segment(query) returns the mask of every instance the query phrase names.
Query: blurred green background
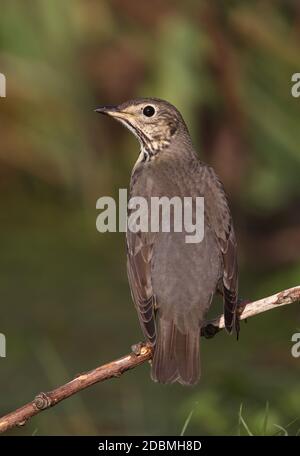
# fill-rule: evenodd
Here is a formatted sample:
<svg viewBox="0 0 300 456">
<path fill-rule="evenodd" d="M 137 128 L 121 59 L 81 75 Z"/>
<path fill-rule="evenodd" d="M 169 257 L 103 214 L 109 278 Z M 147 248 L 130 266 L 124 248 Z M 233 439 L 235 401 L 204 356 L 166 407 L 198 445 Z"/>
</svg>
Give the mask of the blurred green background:
<svg viewBox="0 0 300 456">
<path fill-rule="evenodd" d="M 127 283 L 124 233 L 99 234 L 96 230 L 96 200 L 103 195 L 117 196 L 118 189 L 128 187 L 131 169 L 140 151 L 135 139 L 117 123 L 92 113 L 98 104 L 115 104 L 137 96 L 155 96 L 169 100 L 179 108 L 188 124 L 195 144 L 203 160 L 213 165 L 226 186 L 234 216 L 239 246 L 240 293 L 244 298 L 255 299 L 300 283 L 300 150 L 300 100 L 291 96 L 291 75 L 300 71 L 300 7 L 298 1 L 187 1 L 73 0 L 2 0 L 0 19 L 0 70 L 7 77 L 7 98 L 0 98 L 0 169 L 1 231 L 0 288 L 1 306 L 0 331 L 7 337 L 7 358 L 0 358 L 0 413 L 4 414 L 32 399 L 37 392 L 49 390 L 82 372 L 127 353 L 142 337 Z M 11 435 L 98 434 L 180 434 L 186 421 L 186 434 L 283 434 L 298 434 L 300 429 L 300 360 L 290 356 L 292 334 L 300 330 L 299 306 L 295 304 L 261 315 L 243 323 L 239 342 L 223 333 L 202 342 L 202 380 L 196 387 L 162 386 L 151 382 L 146 364 L 115 380 L 94 386 L 31 420 L 25 427 L 12 430 Z"/>
</svg>

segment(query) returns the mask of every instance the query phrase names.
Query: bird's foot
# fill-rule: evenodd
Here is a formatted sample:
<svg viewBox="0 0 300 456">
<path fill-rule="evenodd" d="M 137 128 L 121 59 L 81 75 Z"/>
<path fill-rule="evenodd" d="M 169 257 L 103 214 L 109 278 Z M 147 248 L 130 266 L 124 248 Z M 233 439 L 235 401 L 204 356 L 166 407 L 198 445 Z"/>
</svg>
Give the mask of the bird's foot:
<svg viewBox="0 0 300 456">
<path fill-rule="evenodd" d="M 220 330 L 220 329 L 212 324 L 207 324 L 201 328 L 201 336 L 202 336 L 208 339 L 211 338 L 213 338 Z"/>
<path fill-rule="evenodd" d="M 246 299 L 238 298 L 237 309 L 236 309 L 235 328 L 237 340 L 239 339 L 240 325 L 240 317 L 242 314 L 245 308 L 251 301 Z M 247 323 L 247 319 L 245 319 L 245 323 Z"/>
<path fill-rule="evenodd" d="M 240 317 L 244 310 L 248 303 L 249 304 L 251 301 L 248 299 L 238 298 L 237 307 L 237 313 L 238 317 Z"/>
<path fill-rule="evenodd" d="M 146 342 L 139 342 L 139 343 L 132 345 L 131 348 L 132 352 L 137 356 L 144 355 L 150 350 L 152 351 L 153 350 L 153 346 L 150 343 Z"/>
<path fill-rule="evenodd" d="M 142 348 L 144 344 L 141 342 L 138 343 L 131 346 L 131 348 L 132 352 L 137 356 L 139 356 L 141 353 Z"/>
</svg>

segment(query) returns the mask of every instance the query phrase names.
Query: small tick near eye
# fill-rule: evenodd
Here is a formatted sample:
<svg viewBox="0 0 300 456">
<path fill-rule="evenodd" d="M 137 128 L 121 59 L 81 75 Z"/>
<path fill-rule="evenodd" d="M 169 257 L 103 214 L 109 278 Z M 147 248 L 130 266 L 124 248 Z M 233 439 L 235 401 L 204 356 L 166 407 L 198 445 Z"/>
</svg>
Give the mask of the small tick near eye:
<svg viewBox="0 0 300 456">
<path fill-rule="evenodd" d="M 155 108 L 153 106 L 149 105 L 147 105 L 143 110 L 143 114 L 148 117 L 152 117 L 155 113 Z"/>
</svg>

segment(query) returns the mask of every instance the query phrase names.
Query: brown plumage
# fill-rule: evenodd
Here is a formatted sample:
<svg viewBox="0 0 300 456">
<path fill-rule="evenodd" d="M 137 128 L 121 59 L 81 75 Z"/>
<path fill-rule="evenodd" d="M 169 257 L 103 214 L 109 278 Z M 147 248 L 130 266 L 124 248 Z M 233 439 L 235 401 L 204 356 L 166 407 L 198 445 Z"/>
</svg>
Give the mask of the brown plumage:
<svg viewBox="0 0 300 456">
<path fill-rule="evenodd" d="M 178 232 L 137 232 L 127 231 L 127 264 L 128 276 L 133 299 L 144 335 L 154 348 L 154 354 L 151 374 L 153 379 L 162 383 L 178 382 L 190 385 L 198 381 L 200 374 L 199 347 L 201 326 L 216 290 L 222 291 L 224 299 L 225 327 L 230 334 L 237 323 L 236 318 L 238 281 L 236 243 L 232 220 L 226 196 L 222 185 L 211 167 L 201 162 L 194 150 L 188 130 L 178 110 L 170 104 L 162 100 L 154 99 L 137 99 L 115 107 L 99 107 L 97 111 L 114 117 L 128 127 L 137 137 L 141 145 L 141 153 L 131 175 L 130 197 L 141 196 L 150 202 L 152 197 L 204 197 L 204 237 L 201 242 L 192 244 L 186 243 L 186 231 Z"/>
</svg>

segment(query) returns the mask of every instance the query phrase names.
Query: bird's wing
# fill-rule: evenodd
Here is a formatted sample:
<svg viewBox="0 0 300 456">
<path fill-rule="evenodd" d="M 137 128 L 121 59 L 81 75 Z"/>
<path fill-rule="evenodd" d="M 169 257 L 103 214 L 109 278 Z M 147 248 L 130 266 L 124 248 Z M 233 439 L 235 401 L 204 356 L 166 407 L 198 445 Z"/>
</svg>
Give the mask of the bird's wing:
<svg viewBox="0 0 300 456">
<path fill-rule="evenodd" d="M 154 308 L 155 304 L 155 298 L 152 287 L 151 272 L 151 265 L 153 249 L 154 237 L 152 233 L 137 232 L 137 234 L 129 230 L 127 232 L 127 271 L 132 297 L 136 307 L 138 314 L 142 330 L 145 336 L 151 344 L 155 345 L 156 334 Z"/>
<path fill-rule="evenodd" d="M 237 253 L 237 247 L 234 229 L 231 214 L 225 192 L 222 184 L 211 167 L 205 167 L 205 172 L 208 173 L 204 180 L 206 184 L 205 199 L 204 203 L 208 221 L 215 233 L 219 247 L 222 253 L 223 265 L 223 275 L 222 279 L 223 285 L 224 309 L 225 325 L 227 330 L 231 332 L 235 323 L 235 319 L 238 299 L 238 276 Z"/>
<path fill-rule="evenodd" d="M 223 283 L 224 309 L 225 327 L 231 333 L 236 320 L 236 313 L 238 301 L 238 276 L 237 253 L 237 246 L 236 242 L 235 235 L 232 223 L 231 222 L 230 228 L 230 232 L 227 241 L 224 245 L 222 249 L 223 262 L 224 266 L 223 275 Z M 238 325 L 236 325 L 237 331 L 238 333 Z"/>
</svg>

